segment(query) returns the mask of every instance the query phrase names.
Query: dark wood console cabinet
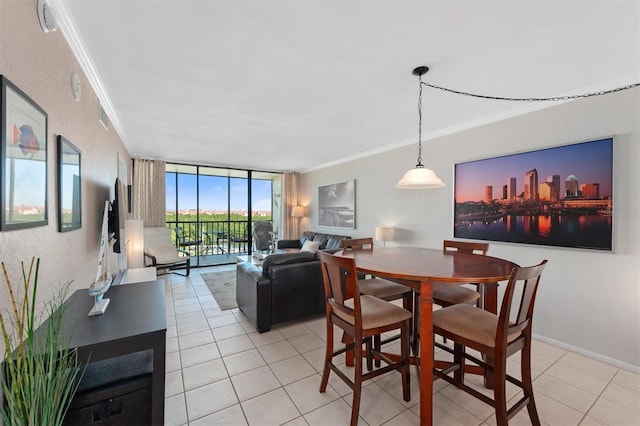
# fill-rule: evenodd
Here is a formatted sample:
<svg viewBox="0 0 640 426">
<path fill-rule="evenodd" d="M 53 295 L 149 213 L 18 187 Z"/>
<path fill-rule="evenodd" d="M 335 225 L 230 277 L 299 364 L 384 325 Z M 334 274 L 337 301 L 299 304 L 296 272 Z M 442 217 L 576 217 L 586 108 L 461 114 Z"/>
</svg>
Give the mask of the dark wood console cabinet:
<svg viewBox="0 0 640 426">
<path fill-rule="evenodd" d="M 80 362 L 96 366 L 105 365 L 104 375 L 118 377 L 118 371 L 111 370 L 126 367 L 127 359 L 140 358 L 140 354 L 150 355 L 150 370 L 140 375 L 104 385 L 78 393 L 74 399 L 68 417 L 78 419 L 82 415 L 97 416 L 101 410 L 108 420 L 96 424 L 118 424 L 149 423 L 162 426 L 164 418 L 166 323 L 164 281 L 158 281 L 112 286 L 104 296 L 111 301 L 104 315 L 92 316 L 87 315 L 93 304 L 93 298 L 89 296 L 86 289 L 75 291 L 67 302 L 69 304 L 65 321 L 65 329 L 73 333 L 69 346 L 77 349 Z M 109 420 L 110 410 L 124 410 L 120 416 Z M 100 362 L 115 359 L 118 363 Z"/>
</svg>

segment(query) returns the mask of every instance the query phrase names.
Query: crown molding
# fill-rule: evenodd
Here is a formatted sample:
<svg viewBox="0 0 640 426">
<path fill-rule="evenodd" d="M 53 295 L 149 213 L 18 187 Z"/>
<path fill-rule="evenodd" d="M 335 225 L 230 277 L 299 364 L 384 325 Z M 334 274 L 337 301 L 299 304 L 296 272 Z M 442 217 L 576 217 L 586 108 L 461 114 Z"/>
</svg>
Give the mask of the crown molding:
<svg viewBox="0 0 640 426">
<path fill-rule="evenodd" d="M 75 57 L 78 61 L 90 84 L 97 96 L 103 109 L 105 110 L 117 134 L 125 145 L 126 136 L 106 89 L 90 55 L 83 45 L 64 0 L 48 0 L 53 7 L 57 18 L 58 28 L 64 36 Z"/>
</svg>

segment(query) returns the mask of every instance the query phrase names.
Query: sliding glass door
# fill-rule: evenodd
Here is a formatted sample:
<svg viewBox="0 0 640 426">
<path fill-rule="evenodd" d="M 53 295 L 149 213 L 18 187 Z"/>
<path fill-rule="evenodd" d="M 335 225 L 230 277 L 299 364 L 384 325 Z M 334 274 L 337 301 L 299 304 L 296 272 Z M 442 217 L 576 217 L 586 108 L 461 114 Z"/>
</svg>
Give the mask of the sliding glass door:
<svg viewBox="0 0 640 426">
<path fill-rule="evenodd" d="M 253 244 L 253 222 L 257 220 L 269 222 L 274 229 L 279 229 L 279 222 L 280 212 L 281 174 L 275 173 L 175 164 L 167 164 L 166 168 L 167 226 L 173 229 L 172 235 L 176 244 L 194 257 L 193 266 L 204 266 L 236 262 L 236 256 L 251 253 Z"/>
</svg>

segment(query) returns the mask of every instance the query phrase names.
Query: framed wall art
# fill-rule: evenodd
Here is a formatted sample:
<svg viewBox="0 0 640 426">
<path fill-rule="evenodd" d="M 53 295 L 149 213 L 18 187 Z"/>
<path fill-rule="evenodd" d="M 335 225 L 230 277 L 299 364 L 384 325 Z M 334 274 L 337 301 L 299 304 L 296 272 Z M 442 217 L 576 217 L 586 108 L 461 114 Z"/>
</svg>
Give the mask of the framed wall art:
<svg viewBox="0 0 640 426">
<path fill-rule="evenodd" d="M 454 237 L 472 239 L 553 246 L 612 251 L 613 155 L 613 137 L 591 141 L 463 163 L 455 165 L 454 211 Z"/>
<path fill-rule="evenodd" d="M 58 232 L 64 232 L 82 228 L 81 211 L 81 154 L 80 150 L 64 137 L 60 135 L 58 137 L 58 201 Z"/>
<path fill-rule="evenodd" d="M 47 113 L 4 76 L 0 76 L 1 121 L 0 198 L 0 230 L 4 231 L 46 225 L 48 221 L 47 200 Z"/>
<path fill-rule="evenodd" d="M 355 229 L 355 180 L 319 186 L 318 189 L 318 226 L 325 226 Z"/>
</svg>

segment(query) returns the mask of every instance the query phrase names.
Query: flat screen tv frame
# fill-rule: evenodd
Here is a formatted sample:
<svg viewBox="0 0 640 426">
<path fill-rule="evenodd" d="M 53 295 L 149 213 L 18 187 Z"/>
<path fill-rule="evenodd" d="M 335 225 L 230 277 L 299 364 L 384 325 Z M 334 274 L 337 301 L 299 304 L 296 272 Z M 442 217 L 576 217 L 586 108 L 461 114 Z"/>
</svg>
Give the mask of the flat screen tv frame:
<svg viewBox="0 0 640 426">
<path fill-rule="evenodd" d="M 613 251 L 613 206 L 614 136 L 575 143 L 454 164 L 454 225 L 453 234 L 455 238 L 606 251 Z"/>
</svg>

